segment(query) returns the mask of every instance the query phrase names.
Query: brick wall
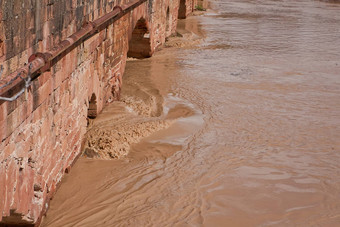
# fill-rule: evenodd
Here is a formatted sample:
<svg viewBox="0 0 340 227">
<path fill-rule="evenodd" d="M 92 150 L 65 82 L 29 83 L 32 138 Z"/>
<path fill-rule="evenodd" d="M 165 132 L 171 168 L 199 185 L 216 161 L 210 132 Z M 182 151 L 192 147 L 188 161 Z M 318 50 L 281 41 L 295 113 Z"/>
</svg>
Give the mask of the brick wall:
<svg viewBox="0 0 340 227">
<path fill-rule="evenodd" d="M 64 54 L 58 57 L 49 71 L 43 73 L 36 78 L 28 91 L 13 102 L 0 101 L 0 223 L 14 224 L 38 224 L 41 216 L 47 210 L 49 200 L 53 195 L 61 179 L 81 152 L 83 137 L 86 131 L 88 114 L 92 117 L 99 113 L 106 104 L 113 101 L 118 97 L 114 90 L 118 80 L 124 72 L 129 44 L 135 26 L 140 18 L 144 18 L 148 29 L 151 54 L 165 42 L 165 38 L 175 32 L 178 17 L 179 1 L 169 0 L 149 0 L 117 21 L 111 24 Z M 29 56 L 36 52 L 45 52 L 81 28 L 84 21 L 92 21 L 112 10 L 115 5 L 120 5 L 128 2 L 128 0 L 37 0 L 22 1 L 18 0 L 0 0 L 0 66 L 2 70 L 0 81 L 10 73 L 27 63 Z M 186 0 L 188 5 L 193 0 Z"/>
</svg>

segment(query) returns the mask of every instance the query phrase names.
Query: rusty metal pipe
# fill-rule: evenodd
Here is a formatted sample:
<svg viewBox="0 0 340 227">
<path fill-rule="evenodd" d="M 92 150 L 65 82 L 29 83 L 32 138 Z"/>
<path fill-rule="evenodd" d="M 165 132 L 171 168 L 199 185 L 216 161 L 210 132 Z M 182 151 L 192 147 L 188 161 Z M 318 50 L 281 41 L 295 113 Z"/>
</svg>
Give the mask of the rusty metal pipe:
<svg viewBox="0 0 340 227">
<path fill-rule="evenodd" d="M 108 13 L 102 17 L 92 22 L 94 25 L 94 27 L 96 30 L 101 26 L 106 23 L 113 18 L 118 15 L 122 12 L 121 8 L 116 7 L 109 13 Z"/>
<path fill-rule="evenodd" d="M 124 14 L 125 13 L 132 10 L 142 4 L 148 0 L 135 0 L 133 1 L 132 1 L 128 3 L 121 6 L 123 10 Z"/>
<path fill-rule="evenodd" d="M 92 24 L 90 23 L 86 23 L 81 29 L 70 36 L 64 40 L 59 44 L 53 48 L 48 52 L 46 53 L 51 55 L 48 59 L 48 61 L 50 61 L 54 59 L 54 58 L 58 56 L 72 46 L 72 45 L 88 35 L 92 32 L 94 28 Z"/>
<path fill-rule="evenodd" d="M 44 59 L 45 63 L 45 65 L 41 68 L 34 72 L 38 71 L 43 72 L 47 70 L 51 67 L 51 61 L 58 56 L 64 52 L 68 49 L 74 44 L 91 33 L 92 32 L 94 28 L 92 23 L 86 23 L 81 29 L 70 36 L 51 49 L 50 51 L 43 53 L 38 52 L 38 53 L 31 55 L 28 61 L 31 62 L 37 58 L 38 57 Z"/>
<path fill-rule="evenodd" d="M 33 74 L 39 72 L 43 72 L 47 70 L 51 67 L 51 61 L 64 52 L 77 42 L 86 37 L 92 35 L 97 32 L 99 28 L 112 19 L 117 16 L 125 14 L 148 0 L 134 0 L 122 6 L 115 6 L 112 11 L 99 18 L 92 22 L 88 22 L 78 31 L 73 34 L 51 49 L 50 51 L 43 53 L 38 52 L 30 56 L 29 63 L 32 64 L 30 73 Z M 0 96 L 5 94 L 10 90 L 22 82 L 22 78 L 18 76 L 19 74 L 27 76 L 29 71 L 28 64 L 7 76 L 4 80 L 0 81 Z"/>
</svg>

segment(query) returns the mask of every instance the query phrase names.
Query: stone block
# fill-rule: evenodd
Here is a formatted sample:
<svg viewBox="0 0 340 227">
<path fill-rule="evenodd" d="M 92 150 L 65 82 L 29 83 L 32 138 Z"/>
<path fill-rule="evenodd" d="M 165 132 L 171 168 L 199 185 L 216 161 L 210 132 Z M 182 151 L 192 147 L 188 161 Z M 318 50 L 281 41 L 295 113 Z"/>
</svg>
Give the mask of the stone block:
<svg viewBox="0 0 340 227">
<path fill-rule="evenodd" d="M 9 103 L 5 102 L 2 102 L 0 105 L 0 122 L 4 121 L 7 116 L 7 104 Z"/>
</svg>

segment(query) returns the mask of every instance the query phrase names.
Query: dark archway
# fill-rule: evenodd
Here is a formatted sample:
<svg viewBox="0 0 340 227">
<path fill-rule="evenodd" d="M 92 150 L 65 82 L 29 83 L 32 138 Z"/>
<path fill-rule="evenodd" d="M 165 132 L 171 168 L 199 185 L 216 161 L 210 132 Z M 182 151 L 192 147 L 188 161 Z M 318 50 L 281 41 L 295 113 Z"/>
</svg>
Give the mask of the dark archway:
<svg viewBox="0 0 340 227">
<path fill-rule="evenodd" d="M 89 119 L 93 119 L 97 117 L 97 102 L 96 98 L 97 99 L 95 94 L 93 93 L 90 100 L 89 101 L 88 116 Z"/>
<path fill-rule="evenodd" d="M 178 15 L 178 19 L 185 19 L 186 17 L 186 0 L 180 0 L 179 10 Z"/>
<path fill-rule="evenodd" d="M 128 54 L 127 52 L 128 57 L 139 58 L 146 58 L 151 57 L 152 53 L 151 48 L 150 35 L 146 20 L 142 18 L 138 20 L 136 25 L 132 33 L 132 36 L 130 41 L 129 42 L 129 49 Z"/>
</svg>

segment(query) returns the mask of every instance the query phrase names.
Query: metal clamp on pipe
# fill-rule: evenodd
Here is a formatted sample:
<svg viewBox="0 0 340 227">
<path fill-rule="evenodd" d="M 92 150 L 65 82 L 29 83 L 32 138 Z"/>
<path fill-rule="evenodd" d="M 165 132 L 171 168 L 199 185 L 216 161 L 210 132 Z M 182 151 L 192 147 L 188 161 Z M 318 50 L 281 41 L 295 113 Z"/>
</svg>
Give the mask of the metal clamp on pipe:
<svg viewBox="0 0 340 227">
<path fill-rule="evenodd" d="M 36 58 L 40 58 L 44 60 L 45 64 L 45 65 L 36 72 L 41 73 L 42 73 L 46 71 L 49 71 L 51 66 L 50 58 L 52 57 L 52 54 L 51 54 L 47 52 L 44 53 L 38 52 L 34 54 L 29 57 L 28 62 L 30 63 L 36 59 Z"/>
<path fill-rule="evenodd" d="M 31 72 L 30 72 L 32 68 L 32 64 L 29 65 L 29 70 L 26 78 L 21 77 L 22 71 L 18 73 L 20 74 L 16 75 L 21 78 L 25 83 L 24 87 L 17 93 L 11 97 L 4 97 L 0 96 L 0 100 L 5 101 L 10 101 L 10 102 L 14 101 L 26 91 L 31 85 Z M 6 86 L 5 84 L 3 87 Z"/>
</svg>

